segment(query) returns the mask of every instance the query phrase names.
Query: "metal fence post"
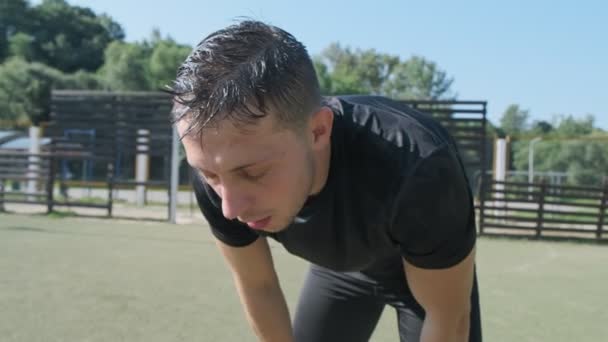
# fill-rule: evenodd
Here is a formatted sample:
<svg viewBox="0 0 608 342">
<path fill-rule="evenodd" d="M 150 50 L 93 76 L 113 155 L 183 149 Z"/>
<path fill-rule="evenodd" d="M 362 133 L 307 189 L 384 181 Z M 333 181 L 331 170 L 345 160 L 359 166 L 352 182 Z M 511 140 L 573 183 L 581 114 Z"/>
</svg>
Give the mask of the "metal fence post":
<svg viewBox="0 0 608 342">
<path fill-rule="evenodd" d="M 54 155 L 49 155 L 49 173 L 47 183 L 47 214 L 53 213 L 54 197 L 54 185 L 56 174 L 56 161 Z"/>
<path fill-rule="evenodd" d="M 599 209 L 599 213 L 597 229 L 596 234 L 597 239 L 602 239 L 603 226 L 604 224 L 605 218 L 605 214 L 607 207 L 608 203 L 608 177 L 604 178 L 603 187 L 603 189 L 601 201 Z"/>
<path fill-rule="evenodd" d="M 179 156 L 180 150 L 179 151 L 180 142 L 179 135 L 176 128 L 172 126 L 172 139 L 170 163 L 170 171 L 169 204 L 169 222 L 175 224 L 177 220 L 177 207 L 179 179 L 179 168 L 180 160 Z"/>
<path fill-rule="evenodd" d="M 478 195 L 480 208 L 479 211 L 479 235 L 483 235 L 484 231 L 484 221 L 485 199 L 485 190 L 487 185 L 486 184 L 485 175 L 482 175 L 480 178 L 479 197 Z"/>
<path fill-rule="evenodd" d="M 0 212 L 4 212 L 5 211 L 4 204 L 4 193 L 5 189 L 4 185 L 5 181 L 3 178 L 0 178 Z"/>
<path fill-rule="evenodd" d="M 538 200 L 538 210 L 537 219 L 536 236 L 537 238 L 541 236 L 543 223 L 544 206 L 546 193 L 547 189 L 547 184 L 545 179 L 543 179 L 540 186 L 540 194 Z"/>
<path fill-rule="evenodd" d="M 108 195 L 108 202 L 107 206 L 108 212 L 108 217 L 112 217 L 113 205 L 113 189 L 114 171 L 113 162 L 109 162 L 107 168 L 107 173 Z"/>
</svg>

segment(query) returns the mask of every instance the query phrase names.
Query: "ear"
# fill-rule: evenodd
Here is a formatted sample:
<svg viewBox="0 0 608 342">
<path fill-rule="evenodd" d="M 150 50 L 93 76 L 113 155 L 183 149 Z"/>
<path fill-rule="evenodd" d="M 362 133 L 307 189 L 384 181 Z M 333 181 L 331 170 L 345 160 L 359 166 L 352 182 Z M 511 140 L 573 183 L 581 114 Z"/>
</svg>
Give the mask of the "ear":
<svg viewBox="0 0 608 342">
<path fill-rule="evenodd" d="M 329 107 L 323 106 L 315 113 L 311 117 L 309 123 L 310 140 L 312 145 L 313 149 L 319 150 L 324 148 L 330 144 L 331 137 L 331 133 L 333 125 L 334 113 Z"/>
</svg>

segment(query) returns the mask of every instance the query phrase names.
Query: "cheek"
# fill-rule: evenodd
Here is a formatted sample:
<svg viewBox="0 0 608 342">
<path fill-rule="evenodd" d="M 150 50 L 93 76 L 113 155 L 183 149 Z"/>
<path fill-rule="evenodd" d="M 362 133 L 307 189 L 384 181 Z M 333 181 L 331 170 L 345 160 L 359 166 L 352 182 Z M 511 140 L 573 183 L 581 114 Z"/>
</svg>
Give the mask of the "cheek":
<svg viewBox="0 0 608 342">
<path fill-rule="evenodd" d="M 278 170 L 270 177 L 266 187 L 268 193 L 276 200 L 284 200 L 286 195 L 289 193 L 290 183 L 290 170 L 286 170 Z"/>
<path fill-rule="evenodd" d="M 272 171 L 267 179 L 261 185 L 260 194 L 266 198 L 261 200 L 266 201 L 270 201 L 277 205 L 283 205 L 291 200 L 294 194 L 294 190 L 298 187 L 301 182 L 301 178 L 299 174 L 299 169 L 287 165 L 285 165 Z"/>
</svg>

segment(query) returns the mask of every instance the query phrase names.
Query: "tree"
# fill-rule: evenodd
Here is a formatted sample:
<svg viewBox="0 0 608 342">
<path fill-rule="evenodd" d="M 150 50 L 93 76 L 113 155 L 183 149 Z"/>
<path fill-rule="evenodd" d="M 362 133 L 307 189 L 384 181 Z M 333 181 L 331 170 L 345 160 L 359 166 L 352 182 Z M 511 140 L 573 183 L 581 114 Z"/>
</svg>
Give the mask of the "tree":
<svg viewBox="0 0 608 342">
<path fill-rule="evenodd" d="M 594 130 L 594 123 L 595 119 L 592 115 L 588 115 L 581 119 L 577 119 L 570 115 L 562 116 L 555 130 L 558 135 L 565 136 L 577 136 L 591 134 Z"/>
<path fill-rule="evenodd" d="M 125 33 L 121 25 L 113 20 L 111 17 L 106 14 L 102 14 L 97 18 L 100 25 L 104 27 L 110 38 L 113 41 L 117 40 L 122 41 L 125 37 Z"/>
<path fill-rule="evenodd" d="M 36 123 L 41 121 L 48 116 L 50 97 L 50 91 L 54 82 L 60 78 L 60 72 L 39 63 L 28 63 L 20 59 L 15 58 L 7 61 L 0 66 L 0 112 L 2 115 L 3 126 L 25 126 L 31 123 Z"/>
<path fill-rule="evenodd" d="M 450 88 L 453 80 L 447 77 L 446 73 L 438 68 L 435 63 L 418 56 L 402 61 L 398 56 L 380 53 L 372 49 L 365 50 L 343 47 L 337 43 L 332 43 L 318 56 L 313 59 L 323 93 L 328 95 L 351 94 L 366 94 L 383 95 L 398 99 L 445 99 L 451 97 Z"/>
<path fill-rule="evenodd" d="M 187 57 L 191 50 L 189 46 L 178 44 L 170 38 L 157 41 L 152 50 L 149 62 L 149 80 L 152 89 L 161 89 L 170 84 L 175 79 L 177 70 L 180 65 Z"/>
<path fill-rule="evenodd" d="M 542 135 L 547 134 L 553 131 L 554 128 L 552 124 L 546 121 L 542 120 L 538 120 L 533 123 L 531 129 L 531 133 L 534 135 Z"/>
<path fill-rule="evenodd" d="M 447 76 L 446 72 L 439 69 L 435 63 L 427 60 L 419 56 L 413 56 L 408 60 L 395 66 L 394 73 L 386 83 L 385 88 L 383 92 L 387 95 L 394 98 L 435 100 L 452 98 L 450 91 L 453 80 Z"/>
<path fill-rule="evenodd" d="M 133 90 L 159 90 L 170 84 L 175 79 L 178 68 L 192 50 L 190 46 L 178 44 L 170 37 L 163 38 L 159 30 L 155 29 L 152 33 L 150 39 L 134 43 L 114 42 L 109 45 L 105 52 L 105 62 L 98 73 L 104 84 L 105 89 L 118 91 Z"/>
<path fill-rule="evenodd" d="M 105 89 L 117 91 L 136 90 L 142 91 L 152 89 L 149 79 L 149 58 L 150 52 L 148 48 L 138 43 L 127 43 L 115 41 L 110 44 L 104 52 L 105 62 L 98 72 L 99 76 L 103 83 Z"/>
<path fill-rule="evenodd" d="M 0 126 L 9 128 L 22 127 L 48 120 L 50 109 L 51 93 L 52 89 L 94 89 L 99 88 L 99 83 L 93 74 L 82 71 L 74 74 L 65 74 L 58 70 L 37 62 L 29 63 L 19 58 L 12 58 L 0 65 Z"/>
<path fill-rule="evenodd" d="M 18 32 L 8 39 L 9 45 L 9 55 L 12 56 L 21 58 L 28 61 L 34 61 L 35 57 L 34 37 L 28 34 L 22 32 Z"/>
<path fill-rule="evenodd" d="M 329 73 L 328 66 L 316 55 L 313 59 L 314 68 L 315 68 L 317 76 L 319 82 L 320 90 L 322 94 L 333 94 L 332 90 L 333 88 L 331 75 Z"/>
<path fill-rule="evenodd" d="M 529 112 L 526 110 L 522 110 L 517 104 L 511 104 L 506 110 L 500 120 L 500 129 L 507 135 L 515 135 L 522 134 L 527 128 L 527 123 L 529 116 Z"/>
<path fill-rule="evenodd" d="M 13 35 L 25 29 L 28 22 L 29 12 L 28 2 L 24 0 L 0 0 L 0 63 L 9 56 L 9 41 Z"/>
<path fill-rule="evenodd" d="M 363 66 L 358 66 L 359 62 L 359 58 L 356 52 L 351 51 L 349 47 L 343 48 L 337 43 L 333 43 L 324 50 L 321 55 L 316 57 L 317 65 L 324 65 L 323 69 L 327 73 L 322 76 L 331 78 L 330 89 L 325 89 L 326 94 L 338 95 L 343 94 L 362 94 L 366 92 L 371 92 L 371 89 L 365 87 L 365 83 L 370 83 L 372 82 L 363 80 L 361 73 Z M 374 66 L 366 66 L 369 67 L 376 67 Z"/>
<path fill-rule="evenodd" d="M 88 71 L 96 71 L 103 63 L 103 52 L 110 42 L 124 38 L 124 33 L 119 25 L 106 15 L 97 16 L 93 11 L 88 8 L 69 5 L 65 0 L 43 0 L 39 5 L 32 8 L 30 17 L 31 27 L 27 33 L 35 38 L 35 60 L 65 72 L 72 72 L 82 69 Z"/>
<path fill-rule="evenodd" d="M 536 127 L 549 126 L 554 128 L 544 133 L 537 131 L 544 139 L 535 146 L 535 154 L 534 167 L 536 171 L 553 171 L 568 173 L 567 183 L 577 185 L 599 185 L 604 177 L 608 174 L 608 135 L 593 126 L 594 120 L 592 115 L 578 119 L 571 116 L 563 116 L 552 124 L 546 122 Z M 513 145 L 514 157 L 514 167 L 518 170 L 528 170 L 528 153 L 529 141 L 523 140 Z"/>
</svg>

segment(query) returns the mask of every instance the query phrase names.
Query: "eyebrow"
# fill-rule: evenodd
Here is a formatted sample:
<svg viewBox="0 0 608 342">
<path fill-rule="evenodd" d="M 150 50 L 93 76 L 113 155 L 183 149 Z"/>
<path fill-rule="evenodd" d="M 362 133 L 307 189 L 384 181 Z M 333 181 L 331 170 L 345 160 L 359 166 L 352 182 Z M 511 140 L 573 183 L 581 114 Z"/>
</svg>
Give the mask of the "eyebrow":
<svg viewBox="0 0 608 342">
<path fill-rule="evenodd" d="M 232 173 L 246 169 L 246 168 L 254 166 L 261 163 L 269 161 L 273 159 L 272 157 L 264 159 L 253 162 L 248 163 L 238 166 L 234 167 L 226 172 L 231 173 Z M 215 173 L 201 168 L 200 170 L 204 172 Z"/>
</svg>

